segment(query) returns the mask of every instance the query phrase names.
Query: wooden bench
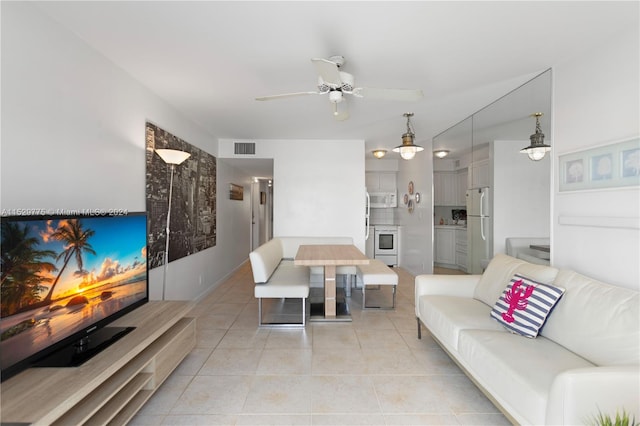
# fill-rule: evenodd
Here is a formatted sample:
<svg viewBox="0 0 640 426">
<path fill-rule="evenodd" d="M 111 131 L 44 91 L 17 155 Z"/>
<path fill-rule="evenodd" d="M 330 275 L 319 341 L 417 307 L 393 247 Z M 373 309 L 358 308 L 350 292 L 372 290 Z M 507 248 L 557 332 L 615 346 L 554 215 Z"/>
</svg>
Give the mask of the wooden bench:
<svg viewBox="0 0 640 426">
<path fill-rule="evenodd" d="M 383 262 L 378 259 L 372 259 L 368 265 L 357 265 L 357 276 L 358 280 L 362 281 L 362 309 L 395 309 L 396 301 L 396 293 L 398 281 L 398 274 L 394 271 Z M 368 285 L 373 286 L 388 285 L 393 286 L 392 291 L 392 303 L 390 307 L 374 306 L 366 306 L 366 288 Z"/>
</svg>

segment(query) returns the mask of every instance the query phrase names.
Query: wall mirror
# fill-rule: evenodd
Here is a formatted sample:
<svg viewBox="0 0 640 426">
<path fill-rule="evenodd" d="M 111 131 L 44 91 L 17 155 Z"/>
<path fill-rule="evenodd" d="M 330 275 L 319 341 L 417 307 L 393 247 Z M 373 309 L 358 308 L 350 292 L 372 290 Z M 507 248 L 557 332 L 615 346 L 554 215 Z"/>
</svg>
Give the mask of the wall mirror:
<svg viewBox="0 0 640 426">
<path fill-rule="evenodd" d="M 434 152 L 441 150 L 449 151 L 447 155 L 443 160 L 460 160 L 471 154 L 472 144 L 472 117 L 469 117 L 441 133 L 433 138 L 433 148 Z"/>
<path fill-rule="evenodd" d="M 434 138 L 433 143 L 434 150 L 443 149 L 451 151 L 443 160 L 434 158 L 434 266 L 456 269 L 471 273 L 480 273 L 494 254 L 506 252 L 506 238 L 548 238 L 550 233 L 550 189 L 551 161 L 549 153 L 541 161 L 533 161 L 519 151 L 530 144 L 529 136 L 535 132 L 535 119 L 532 114 L 540 112 L 544 114 L 540 119 L 541 129 L 545 136 L 545 143 L 553 146 L 550 136 L 551 104 L 551 70 L 547 70 Z M 466 231 L 454 228 L 458 235 L 440 227 L 441 223 L 461 226 L 452 217 L 459 208 L 467 210 Z M 442 181 L 450 178 L 451 173 L 457 177 L 458 186 Z M 444 196 L 443 192 L 456 190 L 457 196 Z M 466 233 L 466 243 L 461 237 Z"/>
</svg>

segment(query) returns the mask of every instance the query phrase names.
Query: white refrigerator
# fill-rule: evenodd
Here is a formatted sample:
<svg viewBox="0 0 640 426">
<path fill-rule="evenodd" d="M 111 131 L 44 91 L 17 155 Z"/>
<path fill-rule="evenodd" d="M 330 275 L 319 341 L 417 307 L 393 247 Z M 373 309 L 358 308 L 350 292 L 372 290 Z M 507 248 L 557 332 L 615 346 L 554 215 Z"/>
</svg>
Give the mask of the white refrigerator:
<svg viewBox="0 0 640 426">
<path fill-rule="evenodd" d="M 481 187 L 467 190 L 466 195 L 467 221 L 467 272 L 470 274 L 481 274 L 492 256 L 491 252 L 492 248 L 491 213 L 490 187 Z"/>
</svg>

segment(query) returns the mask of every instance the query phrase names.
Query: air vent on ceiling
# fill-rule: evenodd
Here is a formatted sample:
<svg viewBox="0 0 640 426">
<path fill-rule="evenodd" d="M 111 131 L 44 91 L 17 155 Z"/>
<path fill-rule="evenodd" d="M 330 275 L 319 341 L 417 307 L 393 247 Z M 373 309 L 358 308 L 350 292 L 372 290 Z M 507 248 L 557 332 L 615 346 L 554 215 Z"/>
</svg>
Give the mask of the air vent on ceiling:
<svg viewBox="0 0 640 426">
<path fill-rule="evenodd" d="M 255 143 L 251 142 L 235 142 L 234 145 L 234 154 L 239 155 L 255 155 Z"/>
</svg>

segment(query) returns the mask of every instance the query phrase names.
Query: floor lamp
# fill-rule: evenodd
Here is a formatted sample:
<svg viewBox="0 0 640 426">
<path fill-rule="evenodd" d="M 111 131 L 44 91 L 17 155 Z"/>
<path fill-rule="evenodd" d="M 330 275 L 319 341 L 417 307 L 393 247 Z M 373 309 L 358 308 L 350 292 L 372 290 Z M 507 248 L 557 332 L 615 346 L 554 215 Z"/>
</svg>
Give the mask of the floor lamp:
<svg viewBox="0 0 640 426">
<path fill-rule="evenodd" d="M 164 256 L 164 270 L 163 277 L 162 300 L 165 300 L 166 279 L 168 263 L 169 237 L 170 237 L 170 218 L 171 212 L 172 192 L 174 171 L 176 165 L 179 165 L 192 155 L 186 152 L 170 149 L 158 149 L 154 151 L 163 159 L 161 160 L 170 165 L 171 171 L 169 188 L 168 207 L 166 226 L 166 242 Z"/>
</svg>

